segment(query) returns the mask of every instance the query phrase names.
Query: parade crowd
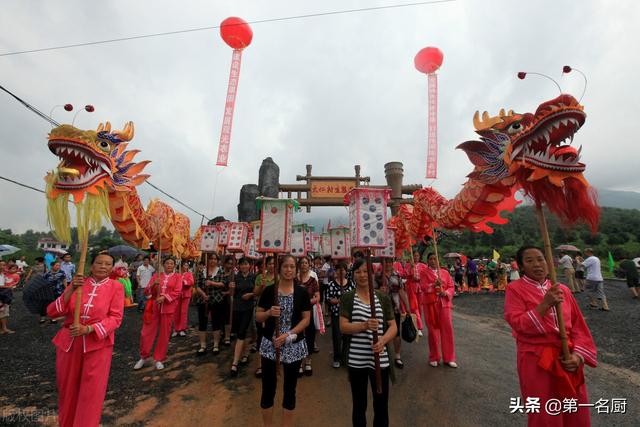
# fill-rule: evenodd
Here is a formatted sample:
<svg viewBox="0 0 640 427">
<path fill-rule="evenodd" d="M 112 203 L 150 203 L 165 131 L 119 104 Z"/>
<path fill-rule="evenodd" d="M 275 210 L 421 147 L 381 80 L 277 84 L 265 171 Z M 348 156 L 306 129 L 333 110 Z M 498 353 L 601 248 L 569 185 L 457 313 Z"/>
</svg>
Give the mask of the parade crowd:
<svg viewBox="0 0 640 427">
<path fill-rule="evenodd" d="M 98 425 L 108 381 L 115 331 L 122 322 L 124 307 L 136 307 L 142 318 L 138 360 L 132 368 L 136 371 L 151 363 L 157 371 L 164 369 L 170 338 L 189 335 L 189 305 L 197 306 L 198 356 L 227 350 L 233 355 L 228 371 L 230 379 L 245 374 L 250 352 L 260 354 L 254 375 L 261 380 L 263 425 L 272 425 L 278 370 L 283 384 L 283 425 L 293 425 L 298 377 L 314 375 L 313 355 L 319 351 L 316 334 L 332 331 L 332 368 L 346 367 L 353 400 L 352 425 L 365 426 L 369 384 L 372 391 L 375 427 L 389 425 L 388 400 L 395 369 L 403 369 L 402 340 L 411 342 L 426 331 L 429 346 L 426 361 L 431 367 L 457 368 L 451 310 L 453 298 L 462 293 L 505 292 L 505 319 L 512 327 L 518 354 L 518 371 L 523 399 L 530 395 L 548 399 L 560 394 L 588 402 L 582 367 L 596 365 L 596 349 L 573 294 L 589 290 L 590 307 L 608 311 L 599 259 L 587 248 L 584 258 L 562 253 L 557 262 L 568 284 L 553 287 L 547 278 L 548 268 L 541 249 L 524 246 L 510 262 L 454 258 L 451 266 L 441 265 L 435 254 L 414 252 L 412 261 L 383 258 L 373 264 L 375 315 L 371 314 L 368 268 L 364 254 L 356 251 L 351 259 L 284 255 L 257 260 L 213 253 L 204 254 L 196 265 L 170 257 L 138 256 L 129 263 L 101 251 L 92 258 L 89 274 L 80 277 L 68 254 L 47 264 L 40 258 L 30 269 L 23 260 L 0 261 L 1 334 L 14 333 L 8 327 L 12 291 L 22 281 L 28 283 L 32 275 L 41 275 L 54 290 L 54 298 L 40 322 L 63 322 L 55 338 L 60 425 Z M 530 425 L 589 425 L 589 410 L 552 418 L 530 413 Z M 571 358 L 561 360 L 556 309 L 561 302 L 571 347 Z M 73 314 L 77 288 L 82 292 L 80 322 L 74 322 Z M 376 391 L 375 354 L 379 355 L 380 391 Z M 627 281 L 633 297 L 637 298 L 637 277 Z M 273 290 L 278 279 L 278 296 Z"/>
</svg>

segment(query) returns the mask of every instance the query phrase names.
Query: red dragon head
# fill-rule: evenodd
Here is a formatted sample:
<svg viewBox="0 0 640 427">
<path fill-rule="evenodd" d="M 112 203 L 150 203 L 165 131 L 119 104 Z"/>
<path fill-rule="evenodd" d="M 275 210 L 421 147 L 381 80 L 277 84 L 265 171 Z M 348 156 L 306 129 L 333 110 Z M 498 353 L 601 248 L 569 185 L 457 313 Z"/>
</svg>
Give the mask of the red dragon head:
<svg viewBox="0 0 640 427">
<path fill-rule="evenodd" d="M 595 229 L 599 216 L 599 210 L 595 201 L 595 194 L 584 177 L 585 165 L 580 162 L 581 147 L 577 149 L 572 146 L 574 136 L 584 123 L 586 118 L 583 107 L 572 95 L 562 94 L 556 98 L 540 104 L 535 113 L 519 113 L 500 111 L 498 116 L 492 117 L 485 111 L 481 120 L 477 111 L 474 116 L 474 125 L 481 140 L 464 142 L 457 147 L 464 150 L 475 167 L 469 178 L 488 184 L 514 185 L 533 198 L 536 203 L 544 203 L 564 220 L 570 224 L 582 218 Z"/>
<path fill-rule="evenodd" d="M 132 122 L 126 123 L 122 131 L 116 130 L 112 131 L 110 123 L 106 122 L 105 126 L 101 123 L 96 131 L 78 129 L 70 125 L 62 125 L 55 128 L 50 132 L 48 139 L 48 146 L 51 152 L 58 156 L 61 160 L 56 170 L 47 177 L 51 180 L 52 189 L 49 198 L 61 193 L 70 193 L 77 203 L 83 199 L 85 193 L 96 194 L 99 189 L 110 189 L 118 191 L 125 191 L 145 181 L 149 175 L 139 174 L 150 161 L 144 161 L 136 163 L 132 160 L 140 150 L 126 150 L 128 143 L 134 136 L 134 127 Z"/>
</svg>

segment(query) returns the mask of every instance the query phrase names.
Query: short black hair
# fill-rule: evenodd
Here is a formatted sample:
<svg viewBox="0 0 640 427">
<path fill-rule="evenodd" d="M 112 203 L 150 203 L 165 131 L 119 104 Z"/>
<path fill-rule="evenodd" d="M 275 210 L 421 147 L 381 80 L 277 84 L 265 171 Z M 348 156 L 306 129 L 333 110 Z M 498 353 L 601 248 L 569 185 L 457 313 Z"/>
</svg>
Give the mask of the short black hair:
<svg viewBox="0 0 640 427">
<path fill-rule="evenodd" d="M 238 264 L 247 264 L 251 265 L 251 263 L 250 259 L 246 257 L 242 257 L 239 261 Z"/>
<path fill-rule="evenodd" d="M 343 261 L 342 261 L 338 263 L 335 268 L 336 271 L 340 269 L 343 269 L 345 272 L 348 271 L 348 267 L 347 264 Z"/>
<path fill-rule="evenodd" d="M 112 260 L 112 264 L 116 263 L 115 262 L 115 258 L 110 254 L 106 251 L 101 251 L 93 254 L 91 258 L 90 264 L 93 265 L 98 256 L 100 256 L 102 255 L 110 257 Z"/>
<path fill-rule="evenodd" d="M 543 249 L 537 246 L 533 245 L 526 245 L 519 248 L 516 254 L 516 262 L 521 270 L 523 266 L 523 262 L 524 252 L 531 249 L 535 249 L 541 252 L 544 257 L 544 253 Z"/>
<path fill-rule="evenodd" d="M 359 258 L 353 263 L 352 267 L 352 271 L 354 272 L 364 265 L 366 262 L 367 261 L 363 258 Z"/>
<path fill-rule="evenodd" d="M 143 261 L 145 260 L 149 260 L 150 262 L 150 257 L 148 256 L 144 256 Z"/>
<path fill-rule="evenodd" d="M 427 256 L 427 261 L 431 256 L 435 256 L 435 253 L 433 252 L 429 252 Z"/>
</svg>

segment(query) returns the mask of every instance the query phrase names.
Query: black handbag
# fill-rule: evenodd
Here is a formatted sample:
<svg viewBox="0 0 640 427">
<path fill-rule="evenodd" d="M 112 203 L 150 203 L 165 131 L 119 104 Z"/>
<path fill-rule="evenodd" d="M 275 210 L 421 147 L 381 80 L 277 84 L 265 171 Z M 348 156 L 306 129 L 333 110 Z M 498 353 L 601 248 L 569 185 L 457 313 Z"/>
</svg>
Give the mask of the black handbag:
<svg viewBox="0 0 640 427">
<path fill-rule="evenodd" d="M 403 340 L 410 343 L 416 340 L 417 335 L 417 331 L 412 319 L 410 315 L 407 315 L 403 321 L 401 325 L 401 336 Z"/>
</svg>

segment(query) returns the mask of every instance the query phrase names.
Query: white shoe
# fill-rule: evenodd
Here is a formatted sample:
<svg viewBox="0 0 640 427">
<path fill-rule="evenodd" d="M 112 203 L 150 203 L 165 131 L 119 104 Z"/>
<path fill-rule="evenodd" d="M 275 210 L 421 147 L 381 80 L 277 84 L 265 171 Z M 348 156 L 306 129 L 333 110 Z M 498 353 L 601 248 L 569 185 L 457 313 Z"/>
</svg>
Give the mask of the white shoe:
<svg viewBox="0 0 640 427">
<path fill-rule="evenodd" d="M 156 361 L 155 366 L 156 370 L 163 370 L 164 368 L 164 364 L 160 361 Z"/>
<path fill-rule="evenodd" d="M 438 367 L 438 362 L 436 361 L 431 361 L 433 362 L 429 362 L 429 365 L 432 367 Z"/>
<path fill-rule="evenodd" d="M 334 361 L 332 365 L 334 369 L 335 368 L 339 368 L 341 367 L 341 363 L 338 361 Z"/>
<path fill-rule="evenodd" d="M 419 337 L 423 337 L 424 336 L 421 330 L 418 330 L 418 335 Z"/>
<path fill-rule="evenodd" d="M 450 362 L 448 362 L 447 365 L 452 368 L 457 368 L 458 366 L 456 362 L 452 361 Z"/>
<path fill-rule="evenodd" d="M 146 362 L 146 359 L 142 358 L 136 362 L 136 363 L 133 368 L 134 370 L 138 370 L 142 368 Z"/>
<path fill-rule="evenodd" d="M 173 332 L 172 332 L 171 336 L 172 338 L 177 336 L 179 334 L 175 331 Z"/>
<path fill-rule="evenodd" d="M 181 337 L 186 337 L 187 335 L 185 331 L 180 331 L 178 335 Z"/>
</svg>

